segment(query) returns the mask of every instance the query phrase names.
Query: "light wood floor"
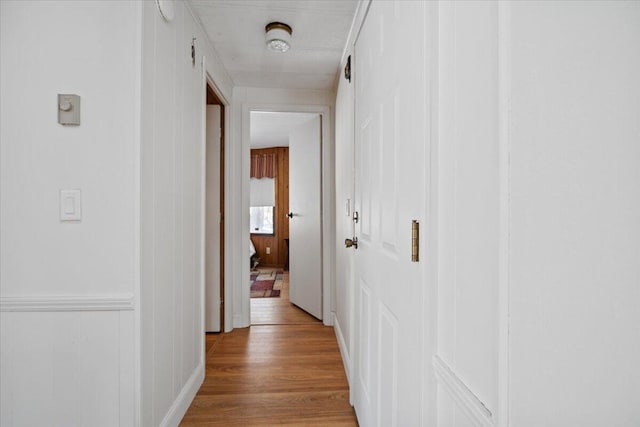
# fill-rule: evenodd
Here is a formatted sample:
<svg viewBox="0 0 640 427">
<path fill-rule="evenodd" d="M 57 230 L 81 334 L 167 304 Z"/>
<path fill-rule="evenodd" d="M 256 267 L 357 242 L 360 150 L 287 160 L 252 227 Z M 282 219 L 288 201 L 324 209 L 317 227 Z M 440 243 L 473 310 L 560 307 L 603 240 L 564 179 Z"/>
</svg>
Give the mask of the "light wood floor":
<svg viewBox="0 0 640 427">
<path fill-rule="evenodd" d="M 289 272 L 284 270 L 284 281 L 280 297 L 276 298 L 251 298 L 251 321 L 252 325 L 267 324 L 277 324 L 281 325 L 288 324 L 307 324 L 322 323 L 320 321 L 289 302 Z M 279 270 L 274 268 L 261 268 L 260 271 L 266 271 Z"/>
<path fill-rule="evenodd" d="M 207 361 L 205 381 L 182 421 L 181 426 L 223 425 L 228 426 L 242 425 L 247 426 L 295 425 L 304 426 L 358 426 L 355 415 L 349 403 L 349 389 L 333 328 L 324 325 L 288 302 L 288 286 L 284 286 L 280 298 L 268 298 L 252 299 L 252 313 L 253 325 L 249 328 L 237 329 L 227 334 L 206 334 Z"/>
</svg>

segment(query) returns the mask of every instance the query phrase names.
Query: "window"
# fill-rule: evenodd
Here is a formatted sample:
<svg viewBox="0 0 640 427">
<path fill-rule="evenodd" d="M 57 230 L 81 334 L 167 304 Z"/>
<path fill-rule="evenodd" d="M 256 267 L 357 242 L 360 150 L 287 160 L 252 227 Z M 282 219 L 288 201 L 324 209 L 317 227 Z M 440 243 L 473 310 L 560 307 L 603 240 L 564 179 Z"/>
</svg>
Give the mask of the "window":
<svg viewBox="0 0 640 427">
<path fill-rule="evenodd" d="M 250 233 L 255 234 L 274 234 L 274 206 L 250 206 Z"/>
</svg>

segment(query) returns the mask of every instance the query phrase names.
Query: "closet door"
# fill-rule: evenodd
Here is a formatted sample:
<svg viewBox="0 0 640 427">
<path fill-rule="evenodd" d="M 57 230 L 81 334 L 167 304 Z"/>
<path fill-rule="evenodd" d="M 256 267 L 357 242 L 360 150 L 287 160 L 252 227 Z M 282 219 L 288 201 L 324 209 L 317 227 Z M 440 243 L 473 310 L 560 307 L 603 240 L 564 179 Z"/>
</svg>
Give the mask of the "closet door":
<svg viewBox="0 0 640 427">
<path fill-rule="evenodd" d="M 356 412 L 361 426 L 411 426 L 420 424 L 421 410 L 421 357 L 423 332 L 420 311 L 424 288 L 422 262 L 412 262 L 412 221 L 423 224 L 426 195 L 426 170 L 424 161 L 426 149 L 425 68 L 425 2 L 394 2 L 372 1 L 355 48 L 355 200 L 359 218 L 356 228 L 358 246 L 355 250 L 355 292 L 356 324 L 353 392 Z"/>
</svg>

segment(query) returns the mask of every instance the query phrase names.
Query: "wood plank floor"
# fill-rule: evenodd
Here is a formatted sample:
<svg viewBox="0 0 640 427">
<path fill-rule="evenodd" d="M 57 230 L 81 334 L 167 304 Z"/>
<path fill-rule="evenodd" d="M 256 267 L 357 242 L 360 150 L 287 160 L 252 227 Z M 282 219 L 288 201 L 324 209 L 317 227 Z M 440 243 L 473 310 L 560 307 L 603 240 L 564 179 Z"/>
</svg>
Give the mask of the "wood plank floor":
<svg viewBox="0 0 640 427">
<path fill-rule="evenodd" d="M 258 300 L 271 300 L 270 303 L 257 304 L 264 314 L 252 313 L 252 320 L 271 324 L 255 324 L 249 328 L 237 329 L 227 334 L 206 334 L 207 361 L 205 381 L 182 421 L 181 426 L 203 426 L 207 425 L 244 426 L 298 425 L 303 426 L 358 426 L 353 409 L 349 404 L 349 389 L 333 328 L 325 326 L 320 322 L 288 303 L 288 298 L 282 299 L 280 298 L 262 298 Z"/>
<path fill-rule="evenodd" d="M 321 323 L 320 321 L 289 302 L 289 272 L 284 270 L 283 278 L 283 284 L 280 297 L 276 298 L 251 298 L 251 320 L 253 325 L 264 324 L 308 324 Z M 259 271 L 269 271 L 277 269 L 264 268 Z"/>
</svg>

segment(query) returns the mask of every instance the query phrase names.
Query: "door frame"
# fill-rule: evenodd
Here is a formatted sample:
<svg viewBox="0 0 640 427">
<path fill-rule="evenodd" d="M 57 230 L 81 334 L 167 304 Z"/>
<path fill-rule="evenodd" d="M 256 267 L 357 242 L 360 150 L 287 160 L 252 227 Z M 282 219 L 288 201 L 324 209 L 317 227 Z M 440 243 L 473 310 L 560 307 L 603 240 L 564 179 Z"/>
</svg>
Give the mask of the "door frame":
<svg viewBox="0 0 640 427">
<path fill-rule="evenodd" d="M 200 180 L 201 192 L 200 196 L 201 206 L 201 228 L 202 232 L 200 244 L 200 261 L 201 265 L 200 278 L 200 328 L 199 335 L 204 338 L 206 332 L 205 321 L 206 275 L 205 277 L 206 235 L 206 171 L 207 166 L 206 155 L 206 132 L 207 128 L 206 121 L 207 91 L 209 86 L 222 105 L 223 117 L 221 124 L 223 130 L 221 139 L 222 151 L 221 161 L 224 166 L 224 186 L 221 190 L 223 194 L 222 202 L 223 242 L 220 253 L 220 267 L 223 280 L 221 287 L 224 296 L 224 300 L 221 305 L 222 316 L 221 323 L 221 332 L 229 332 L 232 328 L 232 305 L 228 304 L 233 291 L 229 272 L 232 266 L 228 254 L 232 253 L 230 234 L 230 223 L 226 220 L 231 204 L 230 197 L 232 193 L 230 187 L 230 170 L 229 166 L 231 161 L 229 148 L 231 123 L 230 119 L 231 103 L 219 88 L 213 76 L 215 70 L 209 69 L 206 57 L 202 56 L 201 104 L 202 108 L 201 113 L 202 117 L 201 134 L 201 173 Z"/>
<path fill-rule="evenodd" d="M 334 243 L 333 211 L 334 207 L 333 170 L 333 148 L 331 134 L 332 125 L 330 106 L 318 105 L 273 104 L 251 103 L 242 105 L 242 135 L 241 140 L 242 166 L 241 170 L 242 208 L 243 212 L 249 212 L 250 154 L 250 112 L 314 113 L 321 115 L 321 128 L 322 132 L 321 141 L 321 236 L 322 306 L 323 323 L 328 326 L 333 326 L 332 308 L 331 301 L 334 265 L 333 261 Z M 244 285 L 249 283 L 249 270 L 245 268 L 241 276 L 245 279 L 238 283 L 240 299 L 241 313 L 235 313 L 241 316 L 243 325 L 249 326 L 251 323 L 249 286 Z M 242 233 L 241 242 L 248 242 L 250 237 L 249 222 L 249 215 L 244 215 L 241 220 Z M 242 247 L 242 257 L 248 261 L 242 265 L 248 265 L 249 255 L 248 243 Z"/>
</svg>

